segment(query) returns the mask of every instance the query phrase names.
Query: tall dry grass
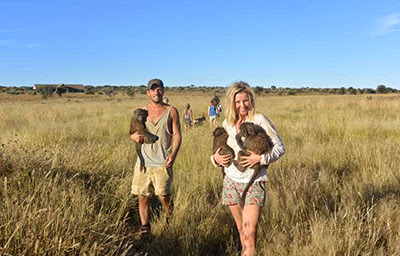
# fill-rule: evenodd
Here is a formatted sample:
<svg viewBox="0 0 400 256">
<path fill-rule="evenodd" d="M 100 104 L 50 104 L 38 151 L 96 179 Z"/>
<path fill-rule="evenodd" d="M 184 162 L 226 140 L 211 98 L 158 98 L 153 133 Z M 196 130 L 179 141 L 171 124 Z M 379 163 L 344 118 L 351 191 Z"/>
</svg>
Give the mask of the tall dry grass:
<svg viewBox="0 0 400 256">
<path fill-rule="evenodd" d="M 358 95 L 354 96 L 299 96 L 261 97 L 257 99 L 258 110 L 273 121 L 287 148 L 287 154 L 268 169 L 267 203 L 260 218 L 258 248 L 259 255 L 400 255 L 400 175 L 399 171 L 400 161 L 400 99 L 399 95 L 378 95 L 370 97 Z M 145 104 L 148 99 L 142 95 L 136 95 L 134 99 L 120 98 L 114 100 L 81 98 L 19 101 L 20 100 L 0 102 L 0 255 L 128 255 L 133 253 L 128 236 L 139 229 L 137 199 L 129 194 L 135 156 L 134 148 L 127 135 L 129 118 L 134 109 Z M 229 211 L 220 204 L 221 178 L 220 170 L 212 167 L 209 161 L 212 131 L 207 124 L 183 132 L 183 143 L 174 167 L 173 196 L 176 204 L 173 222 L 167 226 L 159 204 L 155 199 L 152 221 L 155 237 L 146 249 L 149 255 L 238 255 L 238 235 Z M 195 117 L 205 113 L 211 96 L 199 95 L 195 98 L 188 94 L 167 95 L 172 104 L 182 111 L 186 103 L 191 103 Z"/>
</svg>

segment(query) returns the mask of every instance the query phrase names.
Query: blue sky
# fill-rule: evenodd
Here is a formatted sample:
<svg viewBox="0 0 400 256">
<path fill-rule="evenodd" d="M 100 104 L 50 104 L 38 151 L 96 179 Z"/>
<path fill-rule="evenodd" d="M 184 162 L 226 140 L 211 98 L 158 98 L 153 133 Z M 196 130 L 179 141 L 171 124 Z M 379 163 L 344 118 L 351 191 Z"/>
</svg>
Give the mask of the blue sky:
<svg viewBox="0 0 400 256">
<path fill-rule="evenodd" d="M 87 85 L 140 85 L 155 77 L 161 78 L 166 85 L 219 85 L 226 86 L 238 80 L 244 80 L 255 86 L 300 87 L 337 87 L 376 88 L 380 83 L 400 90 L 400 0 L 341 1 L 291 1 L 127 1 L 116 0 L 112 1 L 42 1 L 0 0 L 0 85 L 32 85 L 36 83 L 81 83 Z"/>
</svg>

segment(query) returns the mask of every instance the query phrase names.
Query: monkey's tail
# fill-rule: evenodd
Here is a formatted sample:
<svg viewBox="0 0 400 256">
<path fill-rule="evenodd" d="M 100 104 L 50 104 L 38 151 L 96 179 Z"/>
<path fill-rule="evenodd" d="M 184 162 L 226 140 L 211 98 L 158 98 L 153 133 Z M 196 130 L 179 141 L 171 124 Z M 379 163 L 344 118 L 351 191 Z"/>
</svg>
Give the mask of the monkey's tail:
<svg viewBox="0 0 400 256">
<path fill-rule="evenodd" d="M 145 163 L 145 161 L 141 152 L 141 148 L 139 147 L 137 147 L 136 150 L 138 156 L 140 161 L 140 171 L 146 172 Z"/>
<path fill-rule="evenodd" d="M 240 202 L 239 202 L 241 207 L 243 208 L 245 204 L 246 195 L 250 187 L 254 182 L 261 169 L 261 167 L 254 169 L 254 172 L 250 180 L 247 184 L 240 198 Z"/>
</svg>

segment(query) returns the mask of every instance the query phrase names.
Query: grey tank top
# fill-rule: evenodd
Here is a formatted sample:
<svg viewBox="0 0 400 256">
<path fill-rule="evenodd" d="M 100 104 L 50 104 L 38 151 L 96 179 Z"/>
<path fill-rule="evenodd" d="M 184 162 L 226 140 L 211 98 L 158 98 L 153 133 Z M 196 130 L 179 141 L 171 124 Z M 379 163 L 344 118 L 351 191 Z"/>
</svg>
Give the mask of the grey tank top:
<svg viewBox="0 0 400 256">
<path fill-rule="evenodd" d="M 172 106 L 169 106 L 167 109 L 157 122 L 154 124 L 148 120 L 146 122 L 146 126 L 150 133 L 152 133 L 158 136 L 159 140 L 154 143 L 150 144 L 142 144 L 141 149 L 145 164 L 146 167 L 155 167 L 164 166 L 166 157 L 171 153 L 172 149 L 172 135 L 168 129 L 168 121 L 170 113 Z M 139 164 L 139 162 L 136 163 Z"/>
</svg>

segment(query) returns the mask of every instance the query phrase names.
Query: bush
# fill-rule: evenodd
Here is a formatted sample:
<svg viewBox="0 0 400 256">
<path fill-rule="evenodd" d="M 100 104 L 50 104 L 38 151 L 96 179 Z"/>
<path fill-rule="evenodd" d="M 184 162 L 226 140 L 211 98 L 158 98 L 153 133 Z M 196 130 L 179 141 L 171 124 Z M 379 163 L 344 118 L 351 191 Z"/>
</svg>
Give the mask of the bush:
<svg viewBox="0 0 400 256">
<path fill-rule="evenodd" d="M 45 99 L 52 96 L 54 92 L 54 88 L 53 87 L 47 86 L 48 87 L 43 87 L 38 89 L 37 92 L 39 92 L 42 97 L 43 98 Z"/>
</svg>

